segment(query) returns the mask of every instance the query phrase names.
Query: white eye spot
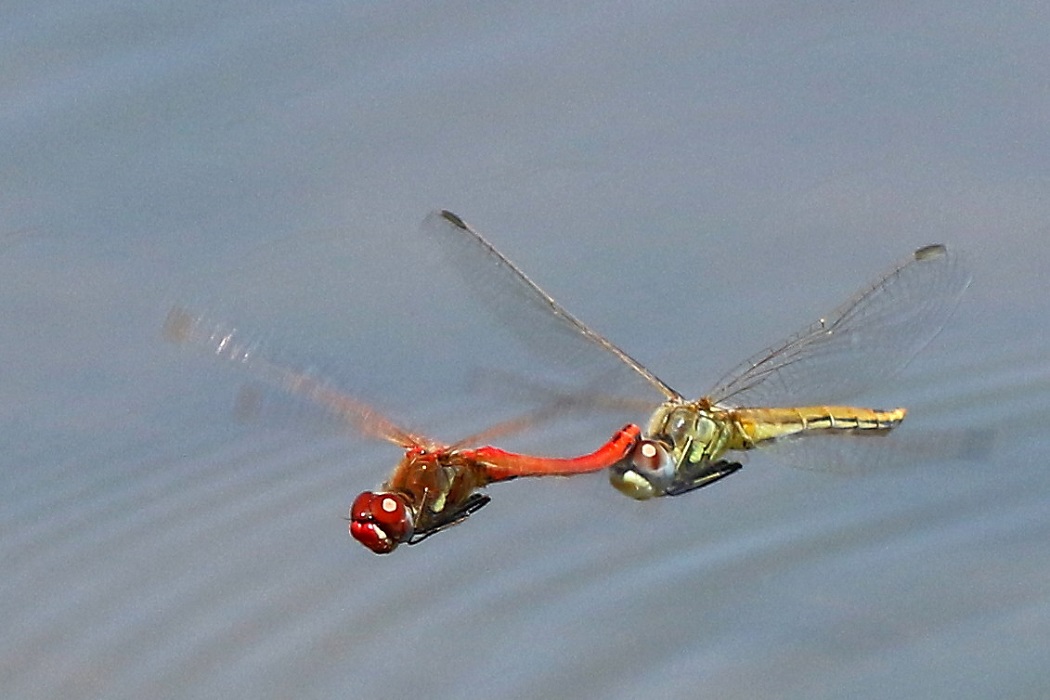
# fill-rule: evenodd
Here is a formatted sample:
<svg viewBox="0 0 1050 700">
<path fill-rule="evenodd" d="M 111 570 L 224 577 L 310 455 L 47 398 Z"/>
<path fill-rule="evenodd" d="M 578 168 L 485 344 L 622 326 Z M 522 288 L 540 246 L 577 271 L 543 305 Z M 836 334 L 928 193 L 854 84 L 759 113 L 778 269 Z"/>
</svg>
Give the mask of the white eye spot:
<svg viewBox="0 0 1050 700">
<path fill-rule="evenodd" d="M 651 459 L 657 456 L 657 450 L 655 446 L 651 443 L 644 443 L 641 447 L 641 452 L 642 456 L 648 459 Z"/>
<path fill-rule="evenodd" d="M 398 507 L 397 501 L 391 497 L 383 498 L 381 505 L 382 510 L 388 513 L 391 513 L 396 511 Z"/>
</svg>

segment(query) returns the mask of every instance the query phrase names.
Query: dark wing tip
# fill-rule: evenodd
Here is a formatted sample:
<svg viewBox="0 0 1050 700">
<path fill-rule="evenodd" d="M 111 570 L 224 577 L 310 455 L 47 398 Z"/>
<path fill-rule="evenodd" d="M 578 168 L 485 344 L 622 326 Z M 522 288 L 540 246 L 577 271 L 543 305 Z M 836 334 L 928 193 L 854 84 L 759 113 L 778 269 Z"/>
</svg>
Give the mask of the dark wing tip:
<svg viewBox="0 0 1050 700">
<path fill-rule="evenodd" d="M 914 253 L 914 259 L 917 261 L 925 261 L 937 259 L 947 255 L 947 249 L 945 245 L 941 244 L 932 244 L 917 249 Z"/>
<path fill-rule="evenodd" d="M 465 222 L 457 215 L 447 210 L 441 210 L 440 213 L 441 217 L 460 228 L 464 230 L 469 230 L 469 228 Z"/>
<path fill-rule="evenodd" d="M 201 319 L 194 317 L 191 313 L 179 306 L 174 306 L 169 312 L 164 322 L 162 333 L 165 340 L 179 345 L 189 343 L 192 339 L 194 330 Z"/>
</svg>

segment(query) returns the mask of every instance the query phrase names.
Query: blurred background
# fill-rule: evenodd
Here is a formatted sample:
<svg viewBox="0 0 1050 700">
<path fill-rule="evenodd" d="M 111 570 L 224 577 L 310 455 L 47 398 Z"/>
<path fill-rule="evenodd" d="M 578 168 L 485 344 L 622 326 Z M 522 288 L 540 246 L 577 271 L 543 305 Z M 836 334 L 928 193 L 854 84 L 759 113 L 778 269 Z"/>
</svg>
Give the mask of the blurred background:
<svg viewBox="0 0 1050 700">
<path fill-rule="evenodd" d="M 1050 407 L 1047 289 L 1050 219 L 1050 11 L 1042 3 L 794 4 L 752 2 L 536 3 L 514 7 L 455 4 L 89 2 L 7 3 L 0 31 L 0 561 L 0 687 L 6 697 L 554 697 L 1040 697 L 1050 692 L 1050 476 L 1042 418 Z M 383 482 L 399 450 L 337 429 L 292 406 L 243 422 L 231 408 L 245 378 L 233 367 L 163 342 L 160 327 L 175 302 L 216 315 L 291 364 L 316 371 L 411 426 L 452 441 L 528 409 L 555 381 L 593 388 L 601 368 L 521 343 L 417 227 L 431 209 L 450 208 L 472 223 L 559 300 L 686 395 L 699 396 L 731 365 L 824 314 L 916 246 L 941 241 L 963 249 L 975 280 L 947 329 L 896 379 L 860 402 L 911 409 L 901 432 L 904 468 L 853 478 L 786 467 L 773 456 L 756 455 L 734 478 L 682 498 L 637 504 L 612 491 L 603 475 L 493 486 L 493 503 L 466 523 L 417 546 L 378 558 L 348 539 L 344 514 L 355 494 Z M 631 415 L 571 415 L 506 440 L 508 447 L 565 455 L 591 451 Z"/>
</svg>

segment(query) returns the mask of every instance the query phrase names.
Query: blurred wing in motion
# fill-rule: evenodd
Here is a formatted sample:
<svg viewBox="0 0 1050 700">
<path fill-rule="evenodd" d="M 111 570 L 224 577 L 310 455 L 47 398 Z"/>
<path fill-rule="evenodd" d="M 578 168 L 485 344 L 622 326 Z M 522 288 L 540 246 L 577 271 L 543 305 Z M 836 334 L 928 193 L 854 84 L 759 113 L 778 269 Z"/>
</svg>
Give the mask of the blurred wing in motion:
<svg viewBox="0 0 1050 700">
<path fill-rule="evenodd" d="M 165 321 L 163 331 L 164 337 L 175 344 L 189 346 L 224 360 L 235 363 L 252 378 L 280 391 L 302 397 L 321 407 L 364 435 L 385 440 L 406 448 L 417 446 L 430 446 L 431 442 L 406 430 L 368 405 L 328 385 L 321 379 L 282 365 L 266 357 L 262 345 L 243 340 L 236 330 L 176 306 L 171 309 Z"/>
<path fill-rule="evenodd" d="M 853 476 L 866 475 L 888 470 L 906 470 L 934 461 L 963 461 L 975 463 L 985 461 L 998 440 L 996 429 L 978 429 L 924 428 L 920 431 L 910 432 L 898 426 L 892 433 L 844 435 L 823 437 L 803 434 L 776 440 L 760 445 L 758 450 L 789 466 L 804 470 Z"/>
<path fill-rule="evenodd" d="M 930 245 L 917 250 L 833 312 L 785 341 L 750 358 L 727 374 L 707 396 L 712 402 L 727 406 L 786 406 L 836 403 L 855 396 L 900 371 L 944 326 L 971 280 L 971 276 L 957 251 L 941 245 Z"/>
</svg>

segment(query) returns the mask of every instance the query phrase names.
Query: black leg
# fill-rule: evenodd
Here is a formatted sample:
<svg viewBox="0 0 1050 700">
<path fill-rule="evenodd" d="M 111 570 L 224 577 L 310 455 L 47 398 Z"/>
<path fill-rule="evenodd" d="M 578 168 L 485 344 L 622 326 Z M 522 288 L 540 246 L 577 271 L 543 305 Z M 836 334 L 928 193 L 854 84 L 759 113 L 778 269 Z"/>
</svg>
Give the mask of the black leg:
<svg viewBox="0 0 1050 700">
<path fill-rule="evenodd" d="M 457 510 L 449 512 L 441 521 L 427 530 L 415 532 L 407 544 L 416 544 L 436 533 L 449 528 L 460 523 L 489 503 L 491 499 L 488 495 L 475 493 L 461 506 Z"/>
<path fill-rule="evenodd" d="M 665 491 L 664 495 L 671 496 L 677 496 L 708 486 L 721 479 L 734 473 L 742 468 L 742 464 L 725 460 L 704 465 L 702 468 L 677 480 Z"/>
</svg>

